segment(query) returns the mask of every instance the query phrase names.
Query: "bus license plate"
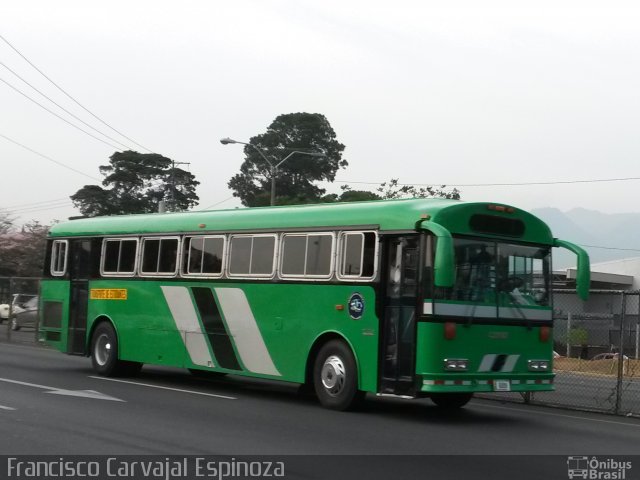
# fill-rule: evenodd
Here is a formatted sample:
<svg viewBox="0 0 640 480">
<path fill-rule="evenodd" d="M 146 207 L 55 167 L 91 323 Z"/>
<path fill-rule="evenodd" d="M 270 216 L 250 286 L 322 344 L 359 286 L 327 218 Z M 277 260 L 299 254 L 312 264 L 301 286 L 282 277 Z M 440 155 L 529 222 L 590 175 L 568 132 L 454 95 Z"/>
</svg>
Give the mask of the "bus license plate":
<svg viewBox="0 0 640 480">
<path fill-rule="evenodd" d="M 495 380 L 493 384 L 494 384 L 494 391 L 498 391 L 505 392 L 511 391 L 511 385 L 509 380 Z"/>
</svg>

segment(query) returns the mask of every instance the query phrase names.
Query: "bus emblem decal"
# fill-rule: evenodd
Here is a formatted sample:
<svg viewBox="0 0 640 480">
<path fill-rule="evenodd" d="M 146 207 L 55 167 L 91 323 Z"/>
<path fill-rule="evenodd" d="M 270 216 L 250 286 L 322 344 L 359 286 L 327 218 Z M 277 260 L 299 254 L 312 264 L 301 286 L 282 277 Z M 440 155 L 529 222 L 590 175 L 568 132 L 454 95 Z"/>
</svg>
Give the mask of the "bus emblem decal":
<svg viewBox="0 0 640 480">
<path fill-rule="evenodd" d="M 364 312 L 364 306 L 365 308 L 364 300 L 361 294 L 357 293 L 353 293 L 350 298 L 348 304 L 349 315 L 354 319 L 360 319 Z"/>
</svg>

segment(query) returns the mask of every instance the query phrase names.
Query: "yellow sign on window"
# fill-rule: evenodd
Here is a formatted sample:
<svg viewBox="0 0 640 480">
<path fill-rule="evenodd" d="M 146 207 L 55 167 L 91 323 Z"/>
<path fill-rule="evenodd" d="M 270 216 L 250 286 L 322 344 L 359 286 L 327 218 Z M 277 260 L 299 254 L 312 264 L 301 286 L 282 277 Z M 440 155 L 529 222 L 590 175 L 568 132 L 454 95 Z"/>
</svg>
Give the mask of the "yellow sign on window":
<svg viewBox="0 0 640 480">
<path fill-rule="evenodd" d="M 127 289 L 90 289 L 90 299 L 95 300 L 127 300 Z"/>
</svg>

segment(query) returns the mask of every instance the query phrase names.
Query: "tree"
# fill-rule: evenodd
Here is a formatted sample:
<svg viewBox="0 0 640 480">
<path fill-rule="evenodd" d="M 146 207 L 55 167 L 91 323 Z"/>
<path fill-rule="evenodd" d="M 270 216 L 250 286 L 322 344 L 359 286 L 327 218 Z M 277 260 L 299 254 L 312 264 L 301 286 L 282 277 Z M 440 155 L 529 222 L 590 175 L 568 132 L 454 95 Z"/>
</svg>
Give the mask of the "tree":
<svg viewBox="0 0 640 480">
<path fill-rule="evenodd" d="M 341 187 L 343 193 L 339 195 L 337 194 L 330 194 L 323 196 L 321 200 L 323 203 L 344 202 L 371 201 L 374 200 L 380 200 L 383 198 L 371 191 L 355 190 L 351 190 L 349 186 L 346 185 Z"/>
<path fill-rule="evenodd" d="M 12 274 L 11 265 L 10 267 L 11 258 L 8 251 L 13 242 L 13 237 L 11 233 L 14 227 L 14 219 L 7 212 L 0 212 L 0 276 L 8 276 Z"/>
<path fill-rule="evenodd" d="M 388 182 L 383 182 L 377 189 L 382 199 L 413 198 L 431 198 L 433 197 L 458 200 L 460 199 L 460 191 L 455 188 L 449 191 L 445 190 L 446 184 L 439 187 L 428 186 L 426 187 L 418 187 L 406 184 L 399 184 L 399 179 L 392 179 Z"/>
<path fill-rule="evenodd" d="M 340 196 L 336 195 L 328 195 L 324 197 L 326 202 L 338 201 L 343 202 L 373 200 L 409 198 L 440 198 L 460 200 L 460 193 L 458 189 L 445 190 L 446 186 L 435 187 L 429 186 L 425 187 L 421 187 L 405 184 L 399 184 L 399 179 L 392 179 L 388 182 L 383 182 L 376 189 L 376 193 L 370 191 L 354 190 L 348 185 L 341 186 L 343 192 Z"/>
<path fill-rule="evenodd" d="M 30 277 L 41 276 L 44 262 L 46 240 L 49 226 L 43 225 L 36 221 L 33 221 L 24 225 L 21 231 L 16 231 L 12 224 L 11 230 L 7 230 L 0 237 L 0 276 L 9 276 Z M 0 224 L 2 221 L 0 214 Z"/>
<path fill-rule="evenodd" d="M 9 213 L 4 212 L 0 212 L 0 236 L 8 233 L 12 230 L 14 222 L 14 218 L 11 217 Z"/>
<path fill-rule="evenodd" d="M 159 154 L 143 154 L 133 151 L 115 152 L 110 158 L 110 164 L 99 166 L 100 173 L 105 177 L 101 185 L 86 185 L 71 196 L 74 205 L 85 216 L 109 215 L 158 212 L 160 200 L 167 199 L 170 210 L 186 210 L 198 204 L 198 197 L 194 191 L 199 183 L 191 173 L 176 167 L 172 160 Z"/>
<path fill-rule="evenodd" d="M 307 113 L 292 113 L 278 116 L 268 127 L 266 133 L 251 138 L 248 142 L 262 151 L 271 161 L 274 166 L 293 151 L 324 153 L 324 157 L 312 157 L 304 155 L 294 155 L 278 167 L 276 179 L 277 204 L 318 203 L 326 191 L 313 183 L 320 181 L 333 181 L 339 168 L 345 168 L 349 163 L 341 157 L 345 146 L 337 141 L 335 132 L 324 115 Z M 271 170 L 269 165 L 255 148 L 246 144 L 244 149 L 245 159 L 240 168 L 240 173 L 231 178 L 228 184 L 234 196 L 239 197 L 245 206 L 261 206 L 270 204 Z"/>
</svg>

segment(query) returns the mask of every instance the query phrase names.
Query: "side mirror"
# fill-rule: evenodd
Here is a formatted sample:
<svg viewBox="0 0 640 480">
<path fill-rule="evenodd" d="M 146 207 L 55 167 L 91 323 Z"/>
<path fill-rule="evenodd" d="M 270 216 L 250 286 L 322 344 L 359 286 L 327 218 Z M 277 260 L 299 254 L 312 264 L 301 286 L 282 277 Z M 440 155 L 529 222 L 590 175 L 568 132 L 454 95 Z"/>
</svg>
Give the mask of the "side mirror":
<svg viewBox="0 0 640 480">
<path fill-rule="evenodd" d="M 583 300 L 587 300 L 589 296 L 590 284 L 590 261 L 587 252 L 582 248 L 570 242 L 558 239 L 554 239 L 554 247 L 564 248 L 576 254 L 577 258 L 576 291 L 579 297 Z"/>
<path fill-rule="evenodd" d="M 440 287 L 449 288 L 455 286 L 455 255 L 451 233 L 444 227 L 436 223 L 423 221 L 416 222 L 416 228 L 429 231 L 435 235 L 437 239 L 435 252 L 434 267 L 434 283 L 436 287 Z"/>
</svg>

